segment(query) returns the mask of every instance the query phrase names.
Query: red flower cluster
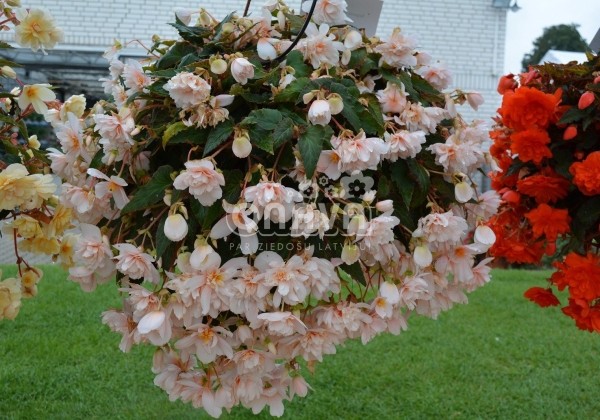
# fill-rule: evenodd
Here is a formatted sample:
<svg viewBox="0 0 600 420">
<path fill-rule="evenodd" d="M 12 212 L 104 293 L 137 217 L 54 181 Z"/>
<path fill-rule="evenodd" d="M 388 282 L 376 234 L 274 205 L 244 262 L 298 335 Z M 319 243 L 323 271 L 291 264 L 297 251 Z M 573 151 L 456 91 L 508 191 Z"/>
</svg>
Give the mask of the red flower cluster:
<svg viewBox="0 0 600 420">
<path fill-rule="evenodd" d="M 548 125 L 556 120 L 555 110 L 560 98 L 560 90 L 554 95 L 547 94 L 537 89 L 523 86 L 514 90 L 507 90 L 504 95 L 504 99 L 499 112 L 502 117 L 505 126 L 516 131 L 532 129 L 533 128 L 546 129 Z"/>
<path fill-rule="evenodd" d="M 597 151 L 590 154 L 586 159 L 581 162 L 576 162 L 571 165 L 570 171 L 574 178 L 573 181 L 582 193 L 588 196 L 600 195 L 600 151 Z"/>
<path fill-rule="evenodd" d="M 565 314 L 575 319 L 577 326 L 584 330 L 600 332 L 600 256 L 588 253 L 585 257 L 576 253 L 571 253 L 566 256 L 564 262 L 558 262 L 554 264 L 557 270 L 551 277 L 551 281 L 559 290 L 563 290 L 568 287 L 569 295 L 569 305 L 562 310 Z"/>
<path fill-rule="evenodd" d="M 492 187 L 498 191 L 503 200 L 499 214 L 490 222 L 498 240 L 491 250 L 494 256 L 503 258 L 510 263 L 540 264 L 544 255 L 551 257 L 557 270 L 550 280 L 550 288 L 534 287 L 525 292 L 525 297 L 543 307 L 561 305 L 552 288 L 569 291 L 569 303 L 562 311 L 574 319 L 580 329 L 600 332 L 600 100 L 600 57 L 591 57 L 588 63 L 563 65 L 548 64 L 532 67 L 530 71 L 519 76 L 509 75 L 501 78 L 497 91 L 504 96 L 491 136 L 493 143 L 490 150 L 500 169 L 492 174 Z"/>
</svg>

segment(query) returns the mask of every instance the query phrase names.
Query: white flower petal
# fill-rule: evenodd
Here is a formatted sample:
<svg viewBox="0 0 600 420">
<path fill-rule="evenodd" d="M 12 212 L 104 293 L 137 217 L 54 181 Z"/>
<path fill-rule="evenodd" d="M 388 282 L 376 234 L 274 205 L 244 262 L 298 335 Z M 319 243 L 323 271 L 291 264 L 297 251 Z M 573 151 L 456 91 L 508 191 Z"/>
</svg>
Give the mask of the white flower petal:
<svg viewBox="0 0 600 420">
<path fill-rule="evenodd" d="M 467 182 L 461 182 L 455 185 L 455 196 L 457 201 L 461 203 L 465 203 L 472 199 L 474 194 L 474 190 Z"/>
<path fill-rule="evenodd" d="M 276 253 L 272 251 L 266 251 L 259 254 L 256 258 L 253 266 L 263 272 L 271 268 L 273 264 L 277 265 L 278 264 L 282 264 L 284 259 Z"/>
<path fill-rule="evenodd" d="M 415 248 L 413 256 L 415 263 L 421 267 L 427 267 L 431 264 L 433 259 L 432 254 L 428 247 L 420 245 Z"/>
<path fill-rule="evenodd" d="M 273 60 L 277 58 L 277 52 L 273 45 L 266 39 L 263 38 L 258 41 L 257 45 L 257 49 L 259 57 L 263 60 Z"/>
<path fill-rule="evenodd" d="M 496 236 L 493 230 L 489 226 L 481 225 L 476 228 L 474 236 L 475 241 L 481 244 L 488 245 L 493 245 L 496 240 Z"/>
<path fill-rule="evenodd" d="M 232 147 L 233 152 L 236 157 L 241 158 L 245 158 L 250 155 L 252 149 L 252 145 L 247 137 L 241 136 L 243 137 L 238 137 L 234 139 Z"/>
<path fill-rule="evenodd" d="M 161 327 L 164 322 L 166 318 L 166 314 L 162 311 L 154 311 L 150 312 L 143 317 L 138 324 L 137 329 L 142 334 L 146 334 L 152 331 L 156 330 Z"/>
<path fill-rule="evenodd" d="M 215 239 L 221 239 L 226 237 L 230 235 L 235 229 L 235 224 L 231 215 L 229 214 L 222 218 L 214 225 L 209 234 L 210 238 Z"/>
<path fill-rule="evenodd" d="M 235 95 L 228 95 L 222 94 L 224 95 L 219 95 L 211 100 L 211 105 L 216 108 L 224 107 L 228 106 L 232 104 L 235 98 Z"/>
<path fill-rule="evenodd" d="M 186 236 L 188 232 L 188 225 L 184 217 L 180 214 L 175 214 L 167 217 L 164 227 L 164 232 L 166 237 L 173 242 L 177 242 L 183 240 Z"/>
<path fill-rule="evenodd" d="M 381 284 L 379 291 L 380 295 L 386 299 L 390 304 L 397 304 L 400 300 L 400 295 L 397 286 L 393 284 L 386 281 Z"/>
<path fill-rule="evenodd" d="M 96 178 L 101 179 L 108 181 L 110 180 L 107 175 L 106 175 L 97 169 L 93 168 L 88 168 L 87 173 L 89 175 Z"/>
</svg>

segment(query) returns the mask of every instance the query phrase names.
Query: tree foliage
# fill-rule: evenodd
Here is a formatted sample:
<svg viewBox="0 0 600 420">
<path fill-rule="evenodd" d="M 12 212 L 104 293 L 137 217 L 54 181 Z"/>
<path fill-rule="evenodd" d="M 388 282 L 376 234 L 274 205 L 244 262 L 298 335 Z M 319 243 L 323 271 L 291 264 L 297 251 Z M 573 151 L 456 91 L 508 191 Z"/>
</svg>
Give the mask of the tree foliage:
<svg viewBox="0 0 600 420">
<path fill-rule="evenodd" d="M 577 29 L 579 25 L 575 24 L 561 24 L 544 28 L 542 35 L 533 42 L 534 49 L 525 55 L 522 61 L 522 67 L 525 72 L 530 65 L 537 65 L 546 53 L 551 49 L 566 51 L 570 51 L 583 52 L 589 49 L 586 41 L 581 35 Z"/>
</svg>

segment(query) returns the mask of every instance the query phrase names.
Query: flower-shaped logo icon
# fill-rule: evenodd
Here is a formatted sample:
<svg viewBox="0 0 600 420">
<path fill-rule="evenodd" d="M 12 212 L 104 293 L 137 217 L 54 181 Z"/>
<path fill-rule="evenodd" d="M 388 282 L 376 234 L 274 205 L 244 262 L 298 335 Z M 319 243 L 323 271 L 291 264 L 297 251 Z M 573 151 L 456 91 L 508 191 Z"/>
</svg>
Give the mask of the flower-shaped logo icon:
<svg viewBox="0 0 600 420">
<path fill-rule="evenodd" d="M 343 177 L 341 180 L 342 185 L 347 194 L 347 197 L 352 198 L 360 198 L 366 193 L 372 190 L 374 184 L 374 180 L 370 177 L 362 175 L 362 173 L 360 173 L 350 176 Z"/>
</svg>

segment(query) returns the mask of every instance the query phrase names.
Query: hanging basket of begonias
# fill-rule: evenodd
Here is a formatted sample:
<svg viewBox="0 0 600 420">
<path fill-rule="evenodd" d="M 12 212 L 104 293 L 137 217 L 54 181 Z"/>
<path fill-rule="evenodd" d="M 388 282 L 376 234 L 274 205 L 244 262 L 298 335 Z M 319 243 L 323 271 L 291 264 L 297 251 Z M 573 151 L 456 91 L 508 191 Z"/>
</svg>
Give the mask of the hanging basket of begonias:
<svg viewBox="0 0 600 420">
<path fill-rule="evenodd" d="M 59 205 L 56 198 L 57 184 L 49 173 L 48 161 L 36 135 L 29 135 L 25 120 L 34 113 L 44 114 L 48 109 L 47 103 L 52 103 L 56 97 L 49 84 L 24 85 L 15 70 L 20 65 L 5 59 L 0 59 L 0 222 L 3 247 L 12 248 L 17 269 L 17 276 L 3 279 L 0 269 L 0 319 L 15 319 L 25 298 L 30 298 L 37 295 L 37 284 L 43 276 L 42 270 L 30 264 L 24 251 L 35 249 L 53 254 L 61 254 L 59 239 L 71 225 L 70 211 Z M 35 51 L 53 48 L 62 38 L 62 31 L 57 28 L 51 15 L 43 9 L 15 8 L 21 5 L 19 0 L 0 1 L 0 31 L 14 30 L 16 42 L 22 47 L 27 47 Z M 64 104 L 64 111 L 76 112 L 72 100 Z M 8 43 L 0 41 L 0 51 L 13 48 Z M 70 236 L 66 235 L 63 243 L 68 245 Z M 11 90 L 6 86 L 19 85 Z M 85 101 L 80 110 L 85 111 Z"/>
<path fill-rule="evenodd" d="M 503 200 L 500 212 L 493 220 L 491 225 L 499 239 L 492 249 L 493 254 L 512 263 L 540 264 L 544 255 L 554 261 L 555 272 L 549 280 L 547 287 L 532 287 L 524 296 L 543 307 L 562 305 L 553 291 L 568 289 L 568 304 L 561 309 L 568 316 L 574 319 L 579 329 L 600 332 L 600 100 L 600 58 L 590 55 L 587 62 L 580 64 L 572 63 L 564 65 L 550 64 L 535 66 L 515 80 L 513 75 L 505 76 L 500 80 L 499 91 L 504 97 L 492 136 L 495 140 L 491 150 L 501 170 L 493 176 L 492 186 L 502 195 Z"/>
<path fill-rule="evenodd" d="M 180 40 L 155 39 L 146 60 L 121 62 L 113 58 L 105 87 L 115 101 L 98 103 L 84 118 L 54 112 L 54 123 L 63 149 L 50 154 L 53 171 L 63 179 L 61 203 L 75 213 L 79 232 L 69 276 L 87 291 L 116 277 L 124 297 L 123 308 L 104 312 L 102 321 L 123 336 L 120 347 L 124 352 L 141 343 L 157 346 L 154 361 L 155 383 L 174 400 L 180 399 L 216 417 L 238 404 L 260 413 L 267 405 L 272 415 L 282 416 L 285 400 L 308 394 L 305 372 L 347 340 L 360 338 L 364 344 L 380 334 L 401 332 L 412 314 L 434 318 L 457 303 L 467 303 L 466 294 L 489 281 L 489 260 L 484 254 L 496 238 L 485 224 L 499 204 L 495 193 L 478 194 L 472 176 L 489 161 L 483 147 L 488 132 L 477 124 L 467 125 L 456 112 L 455 103 L 481 103 L 479 94 L 456 91 L 441 94 L 449 79 L 448 73 L 417 48 L 414 40 L 397 29 L 386 39 L 368 38 L 359 30 L 345 24 L 345 2 L 319 1 L 303 36 L 293 45 L 306 19 L 279 1 L 270 1 L 259 17 L 249 18 L 231 14 L 219 22 L 203 9 L 196 13 L 180 12 L 173 26 L 180 32 Z"/>
</svg>

